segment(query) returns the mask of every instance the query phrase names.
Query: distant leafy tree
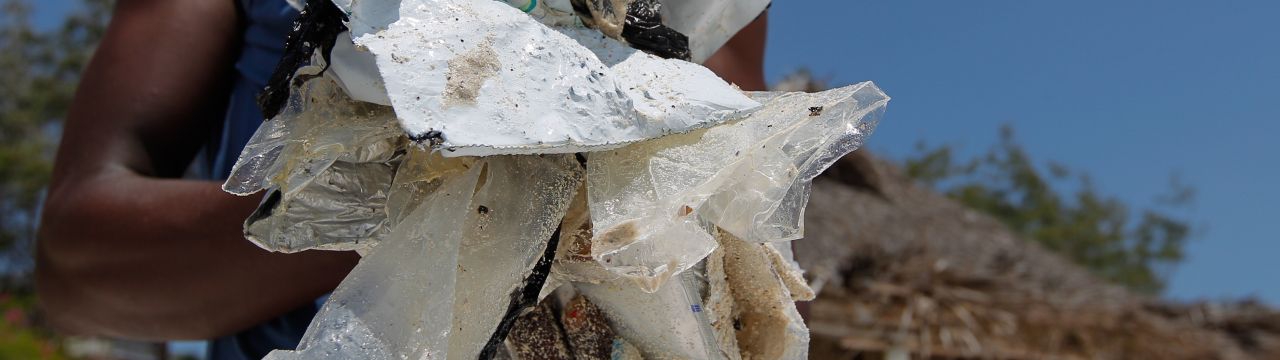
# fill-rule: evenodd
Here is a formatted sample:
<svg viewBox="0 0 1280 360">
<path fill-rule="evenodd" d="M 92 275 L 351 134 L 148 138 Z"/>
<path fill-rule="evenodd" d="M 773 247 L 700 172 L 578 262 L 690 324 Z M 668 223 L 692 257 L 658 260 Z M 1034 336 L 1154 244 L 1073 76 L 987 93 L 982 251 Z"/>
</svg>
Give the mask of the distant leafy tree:
<svg viewBox="0 0 1280 360">
<path fill-rule="evenodd" d="M 104 31 L 110 14 L 111 0 L 84 0 L 78 11 L 68 15 L 60 27 L 40 32 L 30 22 L 31 4 L 24 0 L 0 0 L 0 165 L 0 256 L 0 269 L 6 277 L 21 276 L 30 266 L 30 245 L 33 241 L 39 201 L 50 177 L 53 150 L 61 120 L 67 110 L 82 71 Z"/>
<path fill-rule="evenodd" d="M 34 308 L 35 299 L 30 282 L 31 252 L 40 202 L 50 177 L 53 152 L 62 119 L 70 103 L 82 71 L 104 31 L 110 14 L 111 0 L 84 0 L 76 12 L 68 15 L 57 28 L 38 30 L 30 23 L 31 3 L 23 0 L 0 0 L 0 359 L 65 359 L 58 337 L 42 325 Z"/>
<path fill-rule="evenodd" d="M 1072 180 L 1071 171 L 1060 164 L 1049 163 L 1044 172 L 1033 163 L 1023 147 L 1015 141 L 1013 130 L 1007 126 L 1001 129 L 1000 141 L 985 154 L 973 159 L 958 161 L 949 146 L 929 148 L 921 145 L 917 154 L 903 161 L 907 175 L 944 192 L 948 196 L 970 207 L 998 218 L 1016 231 L 1090 269 L 1103 278 L 1144 293 L 1159 293 L 1165 285 L 1165 273 L 1184 258 L 1183 248 L 1192 231 L 1188 222 L 1154 209 L 1143 209 L 1136 219 L 1125 203 L 1115 197 L 1098 194 L 1088 175 L 1080 175 L 1075 191 L 1065 191 L 1054 187 Z M 1190 204 L 1195 190 L 1182 184 L 1175 177 L 1171 183 L 1171 194 L 1158 199 L 1160 204 L 1177 207 Z"/>
</svg>

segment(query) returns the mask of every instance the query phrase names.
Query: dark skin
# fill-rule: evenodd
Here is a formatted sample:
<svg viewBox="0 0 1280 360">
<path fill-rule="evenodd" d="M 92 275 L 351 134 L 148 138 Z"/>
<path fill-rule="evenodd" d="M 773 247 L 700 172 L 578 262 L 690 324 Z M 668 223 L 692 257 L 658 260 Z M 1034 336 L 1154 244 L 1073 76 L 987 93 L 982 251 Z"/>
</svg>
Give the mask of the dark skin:
<svg viewBox="0 0 1280 360">
<path fill-rule="evenodd" d="M 67 118 L 38 241 L 36 283 L 42 306 L 53 325 L 70 333 L 150 340 L 209 338 L 232 333 L 284 313 L 333 289 L 359 258 L 353 253 L 316 251 L 290 255 L 269 253 L 242 239 L 242 219 L 256 207 L 259 197 L 237 197 L 220 191 L 220 183 L 177 179 L 218 121 L 228 93 L 240 32 L 234 2 L 186 0 L 120 0 L 112 23 L 86 71 Z"/>
<path fill-rule="evenodd" d="M 222 111 L 234 74 L 234 59 L 241 44 L 240 21 L 233 1 L 169 0 L 120 0 L 106 35 L 86 70 L 66 120 L 37 244 L 36 286 L 41 304 L 50 323 L 65 333 L 145 340 L 206 339 L 237 332 L 307 303 L 335 288 L 359 259 L 351 252 L 309 251 L 296 254 L 269 253 L 243 239 L 242 220 L 256 208 L 261 196 L 239 197 L 222 192 L 218 182 L 178 179 L 210 132 L 222 125 Z M 746 90 L 763 89 L 764 15 L 706 62 L 711 69 Z"/>
<path fill-rule="evenodd" d="M 767 30 L 767 11 L 742 29 L 721 48 L 702 64 L 724 79 L 739 86 L 742 90 L 753 91 L 760 91 L 767 90 L 763 69 Z"/>
</svg>

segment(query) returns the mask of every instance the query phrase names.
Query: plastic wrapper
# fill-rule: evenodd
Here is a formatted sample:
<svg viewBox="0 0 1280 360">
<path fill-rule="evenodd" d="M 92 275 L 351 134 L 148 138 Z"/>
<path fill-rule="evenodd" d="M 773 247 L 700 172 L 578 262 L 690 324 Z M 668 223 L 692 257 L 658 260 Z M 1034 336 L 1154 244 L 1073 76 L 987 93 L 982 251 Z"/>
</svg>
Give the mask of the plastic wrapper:
<svg viewBox="0 0 1280 360">
<path fill-rule="evenodd" d="M 384 236 L 389 229 L 386 224 L 385 206 L 391 176 L 394 172 L 394 164 L 337 162 L 322 171 L 311 183 L 286 197 L 278 190 L 272 190 L 254 215 L 245 221 L 245 238 L 269 250 L 289 253 L 309 249 L 336 250 L 354 250 L 368 248 Z"/>
</svg>

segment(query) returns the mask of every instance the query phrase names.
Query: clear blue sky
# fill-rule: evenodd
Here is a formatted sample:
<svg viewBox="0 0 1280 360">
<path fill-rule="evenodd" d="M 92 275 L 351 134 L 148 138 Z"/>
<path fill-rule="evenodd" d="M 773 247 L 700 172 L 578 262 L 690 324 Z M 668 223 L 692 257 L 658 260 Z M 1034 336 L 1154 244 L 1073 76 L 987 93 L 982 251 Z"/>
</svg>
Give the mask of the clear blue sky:
<svg viewBox="0 0 1280 360">
<path fill-rule="evenodd" d="M 975 154 L 995 143 L 998 126 L 1011 123 L 1028 151 L 1041 161 L 1054 160 L 1090 174 L 1099 189 L 1138 206 L 1149 205 L 1166 187 L 1173 172 L 1198 189 L 1197 204 L 1186 214 L 1202 230 L 1189 247 L 1189 259 L 1173 272 L 1168 296 L 1179 299 L 1217 299 L 1255 295 L 1273 304 L 1280 304 L 1280 231 L 1280 158 L 1280 89 L 1280 1 L 1058 1 L 778 0 L 771 9 L 767 73 L 770 81 L 803 66 L 840 84 L 873 79 L 893 97 L 886 119 L 870 141 L 869 149 L 893 158 L 907 156 L 918 141 L 959 146 L 962 153 Z M 71 0 L 45 0 L 37 7 L 36 24 L 51 24 L 70 8 Z"/>
<path fill-rule="evenodd" d="M 1173 272 L 1167 295 L 1177 299 L 1217 299 L 1253 295 L 1280 305 L 1280 164 L 1280 88 L 1280 1 L 935 1 L 895 0 L 779 1 L 771 8 L 767 73 L 771 82 L 801 66 L 841 84 L 873 79 L 893 98 L 885 119 L 870 141 L 869 149 L 896 159 L 911 154 L 916 141 L 956 145 L 967 155 L 982 152 L 995 142 L 1000 124 L 1011 123 L 1028 151 L 1040 161 L 1054 160 L 1091 174 L 1098 189 L 1133 204 L 1147 205 L 1166 188 L 1172 172 L 1199 190 L 1195 207 L 1183 213 L 1203 230 L 1188 247 L 1189 258 Z"/>
</svg>

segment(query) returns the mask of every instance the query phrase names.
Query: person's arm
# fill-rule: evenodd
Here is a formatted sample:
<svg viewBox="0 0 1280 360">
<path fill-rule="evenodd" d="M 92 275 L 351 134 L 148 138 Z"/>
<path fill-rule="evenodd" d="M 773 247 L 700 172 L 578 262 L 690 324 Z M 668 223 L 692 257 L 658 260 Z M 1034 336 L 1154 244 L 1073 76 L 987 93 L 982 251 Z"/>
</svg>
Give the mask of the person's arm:
<svg viewBox="0 0 1280 360">
<path fill-rule="evenodd" d="M 723 46 L 704 62 L 705 66 L 727 81 L 738 85 L 741 89 L 751 91 L 761 91 L 766 90 L 763 66 L 767 31 L 767 10 L 737 33 Z"/>
<path fill-rule="evenodd" d="M 222 192 L 218 182 L 176 179 L 215 126 L 219 126 L 233 71 L 240 30 L 234 0 L 121 0 L 104 38 L 85 73 L 67 118 L 37 243 L 36 288 L 45 314 L 55 327 L 74 334 L 157 340 L 210 338 L 238 331 L 302 305 L 333 289 L 358 259 L 353 253 L 312 251 L 289 255 L 268 253 L 242 238 L 242 221 L 256 207 L 259 197 L 238 197 Z"/>
</svg>

